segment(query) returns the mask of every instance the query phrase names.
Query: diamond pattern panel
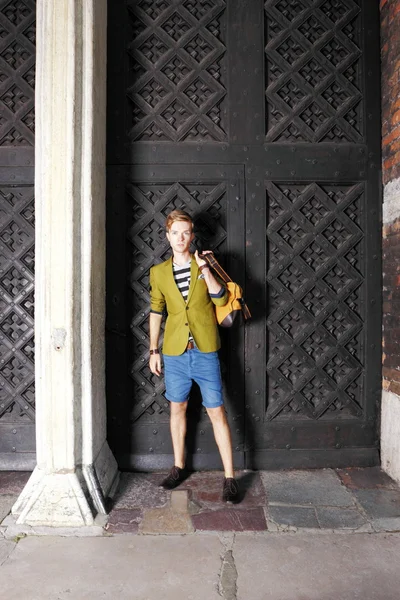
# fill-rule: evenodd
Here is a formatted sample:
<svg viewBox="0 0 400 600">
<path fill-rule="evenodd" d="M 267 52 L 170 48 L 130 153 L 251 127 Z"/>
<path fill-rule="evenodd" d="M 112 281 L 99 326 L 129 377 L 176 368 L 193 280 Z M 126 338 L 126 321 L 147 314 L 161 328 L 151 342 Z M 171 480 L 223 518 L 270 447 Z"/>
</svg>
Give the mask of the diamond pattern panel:
<svg viewBox="0 0 400 600">
<path fill-rule="evenodd" d="M 149 329 L 148 319 L 149 309 L 149 270 L 152 265 L 167 259 L 170 255 L 169 245 L 166 239 L 164 226 L 166 214 L 177 208 L 187 210 L 193 217 L 196 224 L 196 240 L 200 247 L 211 249 L 223 254 L 226 250 L 227 234 L 225 223 L 226 203 L 226 183 L 204 184 L 191 184 L 176 182 L 166 184 L 138 183 L 130 185 L 127 190 L 127 198 L 131 211 L 132 219 L 128 233 L 130 244 L 130 274 L 131 302 L 132 312 L 130 316 L 132 343 L 131 367 L 130 371 L 134 386 L 133 396 L 134 400 L 131 417 L 132 421 L 144 420 L 151 414 L 154 421 L 165 421 L 168 408 L 164 396 L 164 382 L 151 374 L 148 367 Z"/>
<path fill-rule="evenodd" d="M 1 211 L 0 228 L 1 267 L 0 274 L 0 422 L 14 424 L 27 421 L 34 421 L 34 396 L 33 392 L 34 370 L 33 320 L 34 316 L 34 283 L 33 270 L 34 254 L 33 250 L 34 238 L 34 210 L 33 186 L 0 186 L 0 207 Z M 19 11 L 9 13 L 18 20 Z M 17 3 L 11 3 L 15 7 Z"/>
<path fill-rule="evenodd" d="M 196 0 L 188 0 L 178 5 L 170 2 L 153 2 L 147 1 L 132 3 L 129 12 L 134 37 L 128 45 L 128 52 L 133 64 L 132 71 L 136 73 L 135 79 L 127 91 L 131 109 L 132 125 L 129 134 L 133 141 L 223 141 L 227 139 L 226 106 L 226 45 L 225 0 Z M 143 26 L 137 27 L 139 21 Z"/>
<path fill-rule="evenodd" d="M 34 146 L 34 138 L 35 124 L 34 119 L 35 45 L 35 2 L 31 0 L 14 0 L 10 2 L 2 2 L 0 8 L 0 24 L 2 31 L 0 39 L 0 146 Z"/>
<path fill-rule="evenodd" d="M 365 238 L 360 226 L 363 222 L 364 200 L 364 184 L 349 185 L 305 184 L 301 186 L 292 184 L 267 183 L 267 204 L 272 207 L 267 234 L 270 260 L 268 273 L 269 293 L 269 312 L 267 322 L 270 343 L 267 369 L 269 378 L 269 403 L 267 409 L 267 418 L 276 420 L 289 419 L 316 419 L 359 418 L 363 413 L 364 362 L 364 299 L 365 289 L 363 269 Z"/>
<path fill-rule="evenodd" d="M 301 142 L 363 142 L 364 136 L 361 60 L 361 14 L 359 0 L 266 0 L 265 5 L 266 23 L 266 112 L 267 116 L 266 141 Z"/>
<path fill-rule="evenodd" d="M 34 295 L 34 202 L 33 185 L 10 185 L 0 181 L 0 254 L 1 258 L 0 277 L 0 423 L 11 429 L 20 424 L 33 423 L 35 419 L 34 388 L 34 345 L 33 341 Z M 0 3 L 0 146 L 16 154 L 17 164 L 21 164 L 18 157 L 18 148 L 34 146 L 35 121 L 34 106 L 35 80 L 36 4 L 34 0 L 5 0 Z M 16 457 L 19 450 L 16 442 Z M 10 180 L 10 172 L 5 176 Z"/>
</svg>

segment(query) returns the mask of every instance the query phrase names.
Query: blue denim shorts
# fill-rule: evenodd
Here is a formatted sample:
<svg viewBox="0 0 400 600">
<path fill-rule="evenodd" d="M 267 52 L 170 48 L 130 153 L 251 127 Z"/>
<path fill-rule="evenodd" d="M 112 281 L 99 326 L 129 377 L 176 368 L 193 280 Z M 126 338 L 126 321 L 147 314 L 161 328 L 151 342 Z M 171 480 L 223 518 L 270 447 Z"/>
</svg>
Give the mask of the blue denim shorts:
<svg viewBox="0 0 400 600">
<path fill-rule="evenodd" d="M 193 380 L 197 383 L 201 391 L 203 405 L 207 408 L 215 408 L 223 405 L 222 382 L 218 353 L 214 352 L 204 353 L 195 348 L 186 351 L 182 354 L 177 356 L 163 355 L 164 367 L 165 372 L 166 398 L 172 402 L 182 403 L 188 400 Z"/>
</svg>

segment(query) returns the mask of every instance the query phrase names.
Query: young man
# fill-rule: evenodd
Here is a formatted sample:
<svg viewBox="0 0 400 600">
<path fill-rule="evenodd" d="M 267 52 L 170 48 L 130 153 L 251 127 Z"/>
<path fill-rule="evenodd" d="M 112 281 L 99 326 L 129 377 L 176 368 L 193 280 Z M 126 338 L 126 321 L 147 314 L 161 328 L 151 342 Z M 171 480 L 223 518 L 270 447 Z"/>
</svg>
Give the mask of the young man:
<svg viewBox="0 0 400 600">
<path fill-rule="evenodd" d="M 222 499 L 231 502 L 238 501 L 238 485 L 234 478 L 231 435 L 223 403 L 221 375 L 217 351 L 220 347 L 220 339 L 213 305 L 224 306 L 228 298 L 226 290 L 213 275 L 205 260 L 200 257 L 197 251 L 191 256 L 189 249 L 194 236 L 192 219 L 185 211 L 175 210 L 168 215 L 166 222 L 166 235 L 174 255 L 163 263 L 152 267 L 150 271 L 151 301 L 150 324 L 150 369 L 156 376 L 161 376 L 161 358 L 158 346 L 162 317 L 165 308 L 168 314 L 166 322 L 163 345 L 163 358 L 165 373 L 166 396 L 170 403 L 170 423 L 175 463 L 170 472 L 160 485 L 167 489 L 174 489 L 186 478 L 185 465 L 186 410 L 193 379 L 199 385 L 203 403 L 211 420 L 214 434 L 224 467 L 225 475 Z"/>
</svg>

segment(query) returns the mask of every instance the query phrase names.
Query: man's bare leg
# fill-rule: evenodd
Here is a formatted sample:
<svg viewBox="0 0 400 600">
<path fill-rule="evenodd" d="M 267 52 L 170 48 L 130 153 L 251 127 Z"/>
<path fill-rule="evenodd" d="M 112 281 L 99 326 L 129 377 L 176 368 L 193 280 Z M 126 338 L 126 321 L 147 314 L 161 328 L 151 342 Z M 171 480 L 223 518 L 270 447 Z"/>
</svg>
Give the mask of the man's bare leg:
<svg viewBox="0 0 400 600">
<path fill-rule="evenodd" d="M 232 445 L 230 429 L 227 419 L 224 406 L 221 406 L 216 408 L 207 408 L 207 412 L 212 423 L 215 439 L 221 456 L 226 478 L 234 478 Z"/>
<path fill-rule="evenodd" d="M 185 441 L 187 424 L 186 413 L 188 403 L 187 401 L 182 403 L 170 402 L 170 426 L 174 455 L 174 465 L 182 469 L 185 467 Z"/>
</svg>

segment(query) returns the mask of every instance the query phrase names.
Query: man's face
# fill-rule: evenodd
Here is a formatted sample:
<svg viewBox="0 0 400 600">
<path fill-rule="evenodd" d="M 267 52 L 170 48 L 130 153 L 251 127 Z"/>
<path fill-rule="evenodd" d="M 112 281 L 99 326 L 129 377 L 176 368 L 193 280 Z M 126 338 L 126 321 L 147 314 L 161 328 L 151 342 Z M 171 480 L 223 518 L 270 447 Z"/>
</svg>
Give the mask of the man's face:
<svg viewBox="0 0 400 600">
<path fill-rule="evenodd" d="M 190 222 L 180 221 L 175 221 L 167 233 L 167 238 L 169 242 L 174 253 L 186 253 L 189 251 L 190 245 L 194 237 L 192 229 L 192 225 Z"/>
</svg>

